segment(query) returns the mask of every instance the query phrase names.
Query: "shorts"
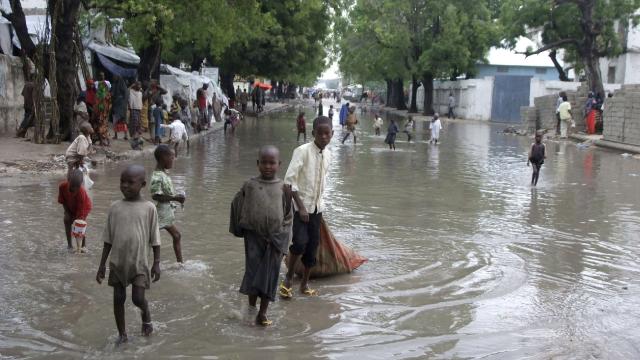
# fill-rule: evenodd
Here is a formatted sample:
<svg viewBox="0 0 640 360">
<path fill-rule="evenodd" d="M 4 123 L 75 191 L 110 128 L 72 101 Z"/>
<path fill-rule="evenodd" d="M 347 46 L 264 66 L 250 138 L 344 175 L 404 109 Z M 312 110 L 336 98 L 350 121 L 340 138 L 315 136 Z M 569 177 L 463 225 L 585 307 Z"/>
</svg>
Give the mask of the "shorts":
<svg viewBox="0 0 640 360">
<path fill-rule="evenodd" d="M 110 270 L 108 277 L 108 285 L 113 287 L 116 286 L 121 286 L 125 288 L 130 284 L 135 286 L 144 288 L 149 290 L 150 286 L 150 280 L 147 275 L 139 274 L 134 277 L 125 283 L 120 279 L 118 277 L 113 270 Z"/>
<path fill-rule="evenodd" d="M 302 255 L 301 261 L 305 267 L 310 268 L 316 265 L 317 259 L 317 251 L 320 240 L 320 227 L 322 219 L 322 213 L 309 214 L 309 222 L 307 223 L 302 222 L 298 211 L 294 215 L 292 232 L 293 236 L 292 244 L 289 250 L 292 255 Z"/>
</svg>

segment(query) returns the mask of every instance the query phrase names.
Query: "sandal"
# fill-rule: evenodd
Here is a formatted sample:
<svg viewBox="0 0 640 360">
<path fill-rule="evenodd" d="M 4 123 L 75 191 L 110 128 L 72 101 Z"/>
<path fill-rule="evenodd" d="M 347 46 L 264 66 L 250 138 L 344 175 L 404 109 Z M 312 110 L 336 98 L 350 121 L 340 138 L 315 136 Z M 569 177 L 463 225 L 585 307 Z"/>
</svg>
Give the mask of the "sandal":
<svg viewBox="0 0 640 360">
<path fill-rule="evenodd" d="M 262 318 L 262 320 L 259 316 L 257 317 L 256 318 L 256 324 L 261 326 L 266 327 L 271 326 L 273 323 L 273 321 L 269 320 L 266 318 Z"/>
<path fill-rule="evenodd" d="M 291 299 L 293 296 L 293 289 L 291 288 L 287 288 L 284 284 L 284 282 L 280 284 L 279 290 L 279 294 L 281 298 L 286 299 Z"/>
<path fill-rule="evenodd" d="M 319 295 L 317 290 L 308 288 L 301 293 L 307 296 L 317 296 Z"/>
</svg>

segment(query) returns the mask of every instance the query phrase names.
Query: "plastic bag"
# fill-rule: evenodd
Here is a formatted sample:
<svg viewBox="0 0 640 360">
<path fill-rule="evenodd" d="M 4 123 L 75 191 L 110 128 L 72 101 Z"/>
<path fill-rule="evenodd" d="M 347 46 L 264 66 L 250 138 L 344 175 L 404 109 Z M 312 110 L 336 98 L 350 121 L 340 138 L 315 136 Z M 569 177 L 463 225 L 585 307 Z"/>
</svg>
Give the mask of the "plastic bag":
<svg viewBox="0 0 640 360">
<path fill-rule="evenodd" d="M 86 190 L 90 190 L 94 184 L 94 181 L 90 178 L 89 173 L 89 169 L 86 164 L 83 164 L 80 168 L 80 169 L 83 173 L 83 185 Z"/>
<path fill-rule="evenodd" d="M 368 260 L 361 256 L 348 246 L 342 243 L 335 238 L 323 218 L 320 228 L 320 241 L 317 253 L 317 264 L 312 268 L 310 276 L 313 278 L 324 277 L 340 274 L 349 273 L 356 269 Z M 304 268 L 300 260 L 296 265 L 295 273 L 301 276 L 303 272 Z"/>
</svg>

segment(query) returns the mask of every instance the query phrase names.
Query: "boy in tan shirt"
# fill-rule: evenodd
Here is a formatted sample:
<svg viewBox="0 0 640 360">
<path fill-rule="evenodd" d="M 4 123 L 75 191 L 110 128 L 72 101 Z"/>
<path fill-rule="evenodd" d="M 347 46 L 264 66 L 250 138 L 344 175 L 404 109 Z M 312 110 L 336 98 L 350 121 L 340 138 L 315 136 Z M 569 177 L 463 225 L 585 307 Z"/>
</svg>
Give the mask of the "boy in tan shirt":
<svg viewBox="0 0 640 360">
<path fill-rule="evenodd" d="M 117 201 L 111 205 L 103 235 L 104 246 L 96 280 L 100 285 L 105 277 L 105 265 L 110 253 L 108 285 L 112 286 L 114 290 L 114 313 L 119 334 L 118 343 L 128 342 L 125 326 L 125 315 L 126 287 L 132 284 L 132 301 L 141 311 L 142 323 L 142 335 L 149 336 L 153 331 L 148 304 L 145 298 L 145 290 L 149 289 L 152 276 L 155 283 L 160 277 L 160 238 L 156 208 L 154 204 L 141 198 L 140 191 L 146 184 L 146 176 L 144 168 L 138 165 L 131 165 L 125 169 L 121 175 L 120 189 L 124 196 L 123 200 Z M 150 247 L 153 249 L 153 266 L 149 269 L 148 259 Z"/>
</svg>

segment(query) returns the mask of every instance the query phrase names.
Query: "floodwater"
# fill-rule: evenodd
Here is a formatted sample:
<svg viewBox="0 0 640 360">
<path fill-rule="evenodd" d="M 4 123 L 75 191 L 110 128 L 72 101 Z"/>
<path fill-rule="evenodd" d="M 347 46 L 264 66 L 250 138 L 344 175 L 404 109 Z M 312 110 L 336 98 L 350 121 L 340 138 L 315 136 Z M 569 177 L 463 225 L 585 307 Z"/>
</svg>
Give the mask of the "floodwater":
<svg viewBox="0 0 640 360">
<path fill-rule="evenodd" d="M 140 318 L 128 298 L 127 311 L 128 345 L 115 347 L 116 330 L 112 312 L 112 289 L 94 282 L 101 249 L 100 236 L 109 204 L 121 197 L 118 188 L 119 171 L 127 164 L 108 165 L 92 176 L 97 183 L 92 191 L 95 207 L 89 218 L 89 255 L 68 254 L 64 238 L 61 207 L 56 204 L 58 179 L 43 177 L 11 184 L 6 178 L 0 186 L 0 220 L 3 226 L 0 254 L 0 358 L 57 359 L 85 358 L 90 359 L 168 358 L 185 359 L 355 359 L 466 358 L 499 359 L 598 358 L 627 359 L 640 358 L 640 161 L 596 148 L 581 149 L 572 142 L 547 142 L 548 155 L 537 190 L 530 187 L 526 156 L 530 139 L 501 134 L 499 125 L 445 121 L 441 146 L 429 145 L 421 128 L 415 144 L 407 144 L 399 133 L 397 152 L 385 148 L 382 137 L 372 136 L 371 118 L 361 116 L 359 145 L 339 145 L 339 126 L 331 146 L 334 155 L 326 198 L 329 207 L 325 215 L 336 236 L 370 259 L 353 274 L 313 281 L 322 296 L 275 302 L 269 311 L 275 326 L 265 329 L 251 325 L 245 298 L 237 293 L 243 272 L 243 242 L 228 233 L 229 204 L 244 180 L 256 174 L 256 148 L 268 142 L 279 146 L 283 155 L 282 177 L 295 144 L 295 113 L 282 113 L 243 122 L 234 137 L 216 133 L 193 142 L 191 155 L 179 158 L 171 175 L 177 188 L 186 190 L 188 199 L 183 210 L 178 209 L 178 227 L 183 232 L 184 269 L 175 265 L 169 235 L 163 232 L 162 277 L 147 293 L 156 333 L 149 339 L 139 336 Z M 149 171 L 153 168 L 152 158 L 140 159 Z"/>
</svg>

